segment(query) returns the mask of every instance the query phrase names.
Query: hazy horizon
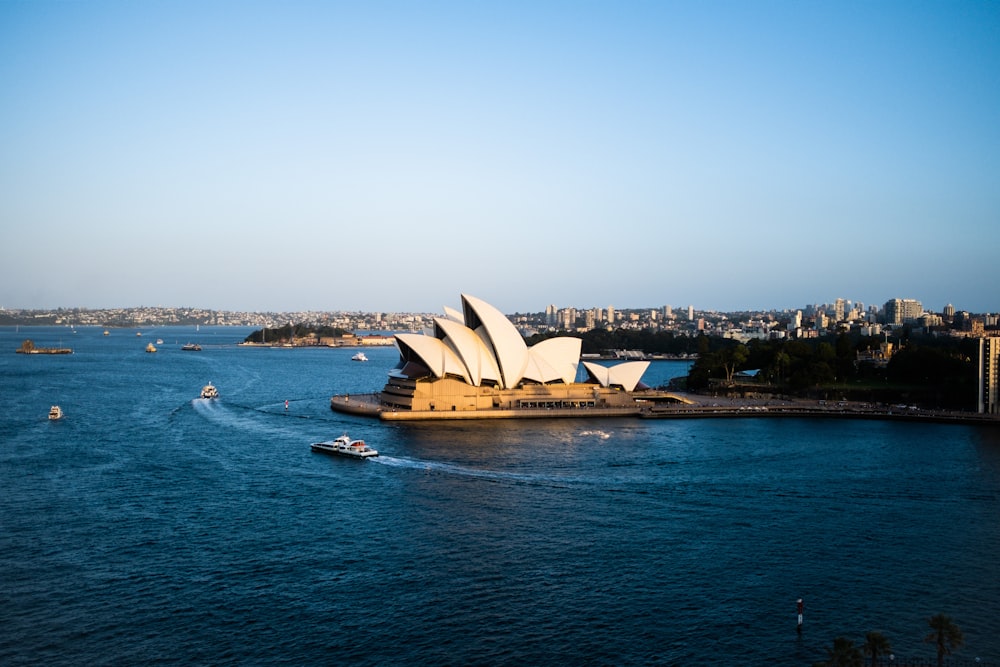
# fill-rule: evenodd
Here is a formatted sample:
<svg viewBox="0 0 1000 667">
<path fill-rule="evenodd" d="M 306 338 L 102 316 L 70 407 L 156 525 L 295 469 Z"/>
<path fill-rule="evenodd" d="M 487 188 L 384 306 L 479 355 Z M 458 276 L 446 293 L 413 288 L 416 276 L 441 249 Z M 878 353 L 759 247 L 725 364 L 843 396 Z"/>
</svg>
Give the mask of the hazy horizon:
<svg viewBox="0 0 1000 667">
<path fill-rule="evenodd" d="M 151 305 L 147 304 L 100 306 L 90 306 L 68 305 L 38 308 L 8 307 L 0 303 L 0 312 L 17 310 L 28 311 L 84 310 L 89 311 L 128 309 L 154 309 L 203 310 L 219 312 L 278 313 L 307 312 L 336 312 L 442 314 L 444 306 L 461 309 L 460 298 L 456 298 L 456 303 L 452 304 L 445 303 L 437 309 L 425 310 L 406 309 L 402 310 L 391 310 L 382 308 L 360 309 L 349 309 L 336 307 L 262 310 L 249 310 L 188 304 L 176 305 Z M 697 312 L 733 313 L 738 312 L 794 312 L 798 310 L 804 310 L 811 306 L 832 306 L 835 300 L 829 300 L 791 306 L 782 306 L 728 310 L 688 304 L 630 305 L 626 303 L 618 304 L 547 304 L 538 308 L 515 308 L 503 311 L 507 314 L 523 313 L 543 313 L 549 305 L 554 305 L 558 308 L 575 308 L 581 311 L 597 308 L 607 309 L 609 305 L 620 311 L 659 309 L 670 305 L 676 317 L 683 317 L 690 305 Z M 964 311 L 974 314 L 996 314 L 998 310 L 971 310 L 950 302 L 939 307 L 921 302 L 925 311 L 937 313 L 942 313 L 945 305 L 954 305 L 956 312 Z M 865 313 L 872 304 L 881 310 L 887 300 L 879 302 L 856 302 L 852 300 L 846 300 L 848 304 L 863 303 Z"/>
<path fill-rule="evenodd" d="M 507 313 L 558 307 L 686 307 L 723 312 L 796 308 L 841 298 L 880 305 L 890 298 L 913 298 L 937 312 L 950 302 L 960 311 L 997 312 L 1000 202 L 1000 4 L 975 2 L 537 3 L 140 3 L 0 2 L 0 305 L 10 308 L 135 307 L 148 303 L 255 312 L 318 310 L 436 312 L 472 293 Z"/>
</svg>

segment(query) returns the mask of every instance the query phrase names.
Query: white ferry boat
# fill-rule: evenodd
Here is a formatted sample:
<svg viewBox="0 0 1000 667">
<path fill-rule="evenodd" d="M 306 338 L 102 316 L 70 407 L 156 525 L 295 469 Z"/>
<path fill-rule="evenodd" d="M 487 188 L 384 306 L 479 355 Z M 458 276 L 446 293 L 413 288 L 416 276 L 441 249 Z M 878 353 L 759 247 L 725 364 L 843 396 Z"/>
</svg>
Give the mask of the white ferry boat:
<svg viewBox="0 0 1000 667">
<path fill-rule="evenodd" d="M 200 397 L 204 399 L 214 399 L 219 397 L 218 391 L 216 387 L 210 383 L 202 388 L 201 392 Z"/>
<path fill-rule="evenodd" d="M 364 362 L 369 360 L 363 352 L 359 352 L 351 357 L 351 360 L 356 361 L 360 361 Z"/>
<path fill-rule="evenodd" d="M 370 447 L 362 440 L 352 440 L 346 433 L 332 441 L 326 441 L 318 443 L 314 443 L 310 446 L 312 451 L 353 458 L 362 459 L 370 457 L 378 456 L 378 452 Z"/>
</svg>

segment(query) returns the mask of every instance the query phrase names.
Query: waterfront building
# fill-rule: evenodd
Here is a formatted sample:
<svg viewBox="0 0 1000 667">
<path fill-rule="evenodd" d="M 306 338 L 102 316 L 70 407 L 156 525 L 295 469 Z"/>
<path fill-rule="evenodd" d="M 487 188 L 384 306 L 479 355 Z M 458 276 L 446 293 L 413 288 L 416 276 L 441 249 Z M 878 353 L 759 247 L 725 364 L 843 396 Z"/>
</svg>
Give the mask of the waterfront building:
<svg viewBox="0 0 1000 667">
<path fill-rule="evenodd" d="M 649 389 L 640 381 L 650 362 L 633 361 L 607 366 L 588 361 L 582 362 L 588 380 L 577 382 L 582 342 L 579 338 L 561 336 L 547 339 L 529 347 L 509 319 L 490 304 L 469 295 L 462 295 L 462 311 L 446 308 L 444 317 L 435 317 L 432 335 L 400 333 L 393 336 L 401 357 L 378 397 L 377 414 L 383 419 L 438 419 L 528 416 L 524 412 L 538 409 L 605 414 L 638 414 L 639 408 L 631 393 L 637 389 Z M 349 397 L 334 397 L 330 402 L 333 409 L 373 414 L 355 407 L 359 402 Z M 561 416 L 553 412 L 538 412 L 537 416 Z"/>
<path fill-rule="evenodd" d="M 980 339 L 978 386 L 978 413 L 1000 414 L 1000 401 L 998 401 L 998 392 L 1000 392 L 1000 337 L 985 337 Z"/>
</svg>

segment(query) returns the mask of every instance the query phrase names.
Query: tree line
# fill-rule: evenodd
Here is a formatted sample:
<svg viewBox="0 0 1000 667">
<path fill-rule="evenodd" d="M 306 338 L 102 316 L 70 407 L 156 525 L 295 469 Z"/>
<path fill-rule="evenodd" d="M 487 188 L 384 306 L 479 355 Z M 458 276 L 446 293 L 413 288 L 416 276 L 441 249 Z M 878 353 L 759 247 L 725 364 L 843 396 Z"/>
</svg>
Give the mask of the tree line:
<svg viewBox="0 0 1000 667">
<path fill-rule="evenodd" d="M 832 646 L 826 649 L 828 659 L 815 663 L 813 667 L 864 667 L 866 658 L 870 659 L 869 664 L 873 666 L 883 664 L 887 657 L 892 664 L 891 643 L 882 632 L 871 631 L 866 634 L 864 643 L 860 647 L 855 645 L 853 641 L 845 637 L 838 637 L 833 640 Z M 935 646 L 938 667 L 943 667 L 945 657 L 964 644 L 964 634 L 949 615 L 938 614 L 928 619 L 928 625 L 932 631 L 924 637 L 924 641 Z"/>
<path fill-rule="evenodd" d="M 969 338 L 910 336 L 907 328 L 894 338 L 843 333 L 832 340 L 825 338 L 754 340 L 745 343 L 732 339 L 703 335 L 693 337 L 646 330 L 594 330 L 574 335 L 582 340 L 582 352 L 596 354 L 618 349 L 640 350 L 647 354 L 698 355 L 682 387 L 690 391 L 729 393 L 744 391 L 830 399 L 914 404 L 926 407 L 970 409 L 977 399 L 978 340 Z M 887 362 L 874 359 L 874 354 L 886 341 L 893 344 L 893 353 Z M 566 332 L 534 335 L 528 339 L 529 345 Z"/>
<path fill-rule="evenodd" d="M 312 336 L 317 338 L 336 337 L 341 337 L 351 332 L 339 327 L 325 326 L 318 326 L 300 323 L 296 324 L 290 323 L 281 327 L 273 328 L 265 328 L 252 332 L 245 338 L 245 342 L 252 343 L 270 343 L 289 342 L 295 338 L 304 338 Z"/>
</svg>

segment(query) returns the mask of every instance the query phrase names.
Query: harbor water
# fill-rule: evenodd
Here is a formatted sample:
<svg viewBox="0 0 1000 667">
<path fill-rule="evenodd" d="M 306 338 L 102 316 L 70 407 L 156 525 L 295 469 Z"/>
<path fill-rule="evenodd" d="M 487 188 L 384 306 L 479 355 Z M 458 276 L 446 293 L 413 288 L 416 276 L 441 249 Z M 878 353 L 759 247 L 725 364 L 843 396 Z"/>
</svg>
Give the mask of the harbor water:
<svg viewBox="0 0 1000 667">
<path fill-rule="evenodd" d="M 889 639 L 899 660 L 934 658 L 934 647 L 924 642 L 929 616 L 947 613 L 965 633 L 958 659 L 1000 666 L 1000 428 L 820 419 L 598 419 L 391 423 L 330 412 L 330 395 L 378 391 L 398 357 L 394 348 L 366 350 L 369 362 L 350 361 L 354 349 L 239 348 L 250 328 L 92 329 L 3 327 L 0 338 L 0 665 L 408 664 L 812 665 L 840 635 L 862 644 L 866 632 L 877 629 Z M 380 450 L 377 458 L 358 462 L 311 453 L 309 444 L 346 433 Z M 653 362 L 644 380 L 654 386 L 686 371 L 684 362 Z M 27 337 L 38 346 L 74 348 L 72 355 L 21 355 L 14 352 Z M 218 400 L 197 398 L 209 381 L 220 390 Z M 805 602 L 802 632 L 796 632 L 798 598 Z M 57 403 L 66 416 L 50 422 L 47 412 Z M 181 351 L 184 343 L 199 343 L 202 351 Z"/>
</svg>

